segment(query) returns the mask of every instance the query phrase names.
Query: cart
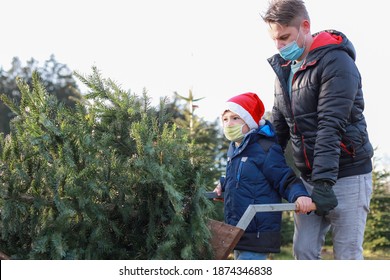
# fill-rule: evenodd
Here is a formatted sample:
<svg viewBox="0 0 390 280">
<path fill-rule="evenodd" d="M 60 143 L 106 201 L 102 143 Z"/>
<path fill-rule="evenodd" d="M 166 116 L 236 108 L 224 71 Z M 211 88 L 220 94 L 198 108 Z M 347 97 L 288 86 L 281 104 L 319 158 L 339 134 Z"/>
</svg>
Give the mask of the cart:
<svg viewBox="0 0 390 280">
<path fill-rule="evenodd" d="M 245 230 L 248 226 L 257 212 L 264 212 L 287 211 L 295 211 L 298 209 L 296 203 L 279 203 L 277 204 L 253 204 L 248 206 L 248 207 L 239 221 L 236 226 L 229 225 L 222 222 L 210 219 L 208 226 L 212 234 L 211 241 L 211 245 L 213 249 L 215 259 L 220 260 L 227 259 L 233 250 L 244 233 Z M 218 198 L 222 198 L 224 196 L 219 196 L 214 192 L 206 192 L 205 194 L 207 198 L 212 199 Z M 313 202 L 312 207 L 313 212 L 316 208 Z"/>
</svg>

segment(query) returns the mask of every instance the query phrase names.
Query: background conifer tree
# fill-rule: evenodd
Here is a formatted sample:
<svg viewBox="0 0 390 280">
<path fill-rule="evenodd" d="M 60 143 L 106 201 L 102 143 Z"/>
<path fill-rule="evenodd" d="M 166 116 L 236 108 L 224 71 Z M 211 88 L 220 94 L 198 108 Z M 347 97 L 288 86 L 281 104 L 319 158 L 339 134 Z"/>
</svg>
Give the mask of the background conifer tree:
<svg viewBox="0 0 390 280">
<path fill-rule="evenodd" d="M 16 115 L 11 124 L 11 132 L 6 138 L 0 137 L 0 205 L 1 209 L 0 224 L 0 250 L 16 259 L 211 259 L 212 253 L 209 243 L 210 233 L 207 227 L 208 217 L 214 212 L 213 204 L 202 195 L 210 182 L 213 160 L 199 159 L 200 153 L 195 153 L 185 131 L 179 129 L 170 121 L 165 109 L 165 100 L 161 100 L 160 109 L 152 108 L 146 92 L 140 97 L 122 90 L 111 80 L 102 78 L 95 67 L 91 76 L 75 75 L 90 89 L 83 104 L 79 103 L 74 109 L 64 106 L 55 96 L 48 94 L 37 73 L 33 73 L 32 88 L 20 78 L 17 83 L 21 93 L 20 105 L 3 95 L 2 100 Z"/>
<path fill-rule="evenodd" d="M 0 67 L 0 94 L 4 94 L 17 103 L 20 101 L 20 92 L 18 89 L 16 82 L 16 78 L 18 77 L 22 78 L 25 82 L 31 86 L 32 78 L 32 74 L 34 71 L 38 72 L 41 78 L 41 82 L 49 93 L 54 95 L 62 102 L 71 107 L 75 106 L 77 100 L 81 98 L 78 87 L 70 69 L 64 64 L 58 62 L 52 54 L 49 59 L 45 61 L 43 66 L 39 65 L 38 61 L 33 58 L 31 58 L 24 66 L 18 57 L 14 57 L 11 64 L 11 68 L 7 71 Z M 0 100 L 0 131 L 7 135 L 9 132 L 9 122 L 14 116 L 13 112 Z"/>
<path fill-rule="evenodd" d="M 387 250 L 387 253 L 390 249 L 390 202 L 389 183 L 390 172 L 382 169 L 374 168 L 373 173 L 373 191 L 370 203 L 370 211 L 368 215 L 367 222 L 364 247 L 373 251 Z M 374 167 L 376 167 L 375 163 L 376 159 L 374 157 Z"/>
<path fill-rule="evenodd" d="M 214 159 L 214 164 L 215 168 L 213 170 L 214 173 L 213 178 L 218 179 L 224 171 L 225 165 L 222 166 L 221 162 L 225 156 L 229 142 L 224 138 L 220 120 L 219 118 L 212 122 L 206 121 L 196 114 L 196 108 L 198 108 L 196 101 L 204 98 L 194 98 L 192 91 L 190 89 L 188 97 L 184 97 L 175 92 L 171 102 L 168 103 L 166 107 L 168 112 L 172 115 L 172 119 L 177 127 L 188 131 L 191 142 L 197 152 L 203 155 L 201 158 L 210 159 L 210 158 Z M 213 183 L 210 187 L 211 191 L 216 187 Z"/>
</svg>

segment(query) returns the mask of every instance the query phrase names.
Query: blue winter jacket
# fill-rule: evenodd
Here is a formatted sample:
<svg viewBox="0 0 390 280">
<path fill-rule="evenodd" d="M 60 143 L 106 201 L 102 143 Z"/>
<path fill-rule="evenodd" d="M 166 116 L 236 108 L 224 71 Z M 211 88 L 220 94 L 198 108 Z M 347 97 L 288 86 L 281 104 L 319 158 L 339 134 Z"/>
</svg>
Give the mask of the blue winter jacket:
<svg viewBox="0 0 390 280">
<path fill-rule="evenodd" d="M 300 196 L 309 196 L 301 180 L 297 178 L 294 172 L 286 163 L 281 147 L 277 142 L 273 128 L 268 120 L 266 124 L 262 126 L 257 130 L 246 135 L 239 147 L 235 147 L 235 143 L 231 142 L 227 155 L 227 159 L 226 176 L 221 178 L 222 189 L 225 193 L 224 214 L 226 223 L 235 226 L 250 204 L 261 204 L 282 203 L 282 197 L 289 202 L 294 202 Z M 243 236 L 238 243 L 235 249 L 267 253 L 271 252 L 276 253 L 280 252 L 281 238 L 281 226 L 282 212 L 258 212 L 247 228 Z M 261 143 L 264 143 L 263 148 Z"/>
</svg>

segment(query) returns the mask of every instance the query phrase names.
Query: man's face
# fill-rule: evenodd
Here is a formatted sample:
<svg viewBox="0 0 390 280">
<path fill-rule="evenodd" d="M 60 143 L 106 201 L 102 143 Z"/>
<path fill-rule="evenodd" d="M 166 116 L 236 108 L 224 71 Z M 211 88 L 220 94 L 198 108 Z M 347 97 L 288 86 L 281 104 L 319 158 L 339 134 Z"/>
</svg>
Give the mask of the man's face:
<svg viewBox="0 0 390 280">
<path fill-rule="evenodd" d="M 298 33 L 300 32 L 300 28 L 299 30 L 294 26 L 286 26 L 275 23 L 270 23 L 269 26 L 269 33 L 271 38 L 275 43 L 276 48 L 279 50 L 288 44 L 292 42 L 298 38 L 298 41 L 297 42 L 299 46 L 303 46 L 303 42 L 304 41 L 300 42 L 304 36 L 300 36 L 298 37 Z"/>
</svg>

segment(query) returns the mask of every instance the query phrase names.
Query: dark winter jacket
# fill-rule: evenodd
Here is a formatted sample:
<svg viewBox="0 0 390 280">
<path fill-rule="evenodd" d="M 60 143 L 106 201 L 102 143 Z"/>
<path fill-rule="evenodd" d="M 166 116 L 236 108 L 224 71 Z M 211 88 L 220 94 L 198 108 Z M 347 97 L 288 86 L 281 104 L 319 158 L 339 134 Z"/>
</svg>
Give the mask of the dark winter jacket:
<svg viewBox="0 0 390 280">
<path fill-rule="evenodd" d="M 287 81 L 290 73 L 290 62 L 283 60 L 278 53 L 268 60 L 276 74 L 274 103 L 272 120 L 280 144 L 284 148 L 291 137 L 295 165 L 300 171 L 303 178 L 309 181 L 324 180 L 332 183 L 336 182 L 337 178 L 367 173 L 372 171 L 371 157 L 373 156 L 373 149 L 370 143 L 363 114 L 364 104 L 360 74 L 355 64 L 355 50 L 351 42 L 342 33 L 332 30 L 313 34 L 314 40 L 309 53 L 300 68 L 293 77 L 291 101 L 289 97 Z"/>
<path fill-rule="evenodd" d="M 225 193 L 225 205 L 224 214 L 226 223 L 235 226 L 250 204 L 262 204 L 281 203 L 283 198 L 290 202 L 294 202 L 300 196 L 309 196 L 300 179 L 296 177 L 294 172 L 286 163 L 281 147 L 277 144 L 275 134 L 271 124 L 267 121 L 265 125 L 261 127 L 257 131 L 247 134 L 240 146 L 236 148 L 233 142 L 230 145 L 227 155 L 227 160 L 226 177 L 221 178 L 222 189 Z M 267 253 L 270 252 L 280 252 L 281 232 L 281 212 L 259 212 L 248 226 L 243 236 L 237 245 L 235 249 Z M 268 152 L 265 151 L 260 142 L 269 147 Z M 265 141 L 273 141 L 269 145 Z"/>
</svg>

